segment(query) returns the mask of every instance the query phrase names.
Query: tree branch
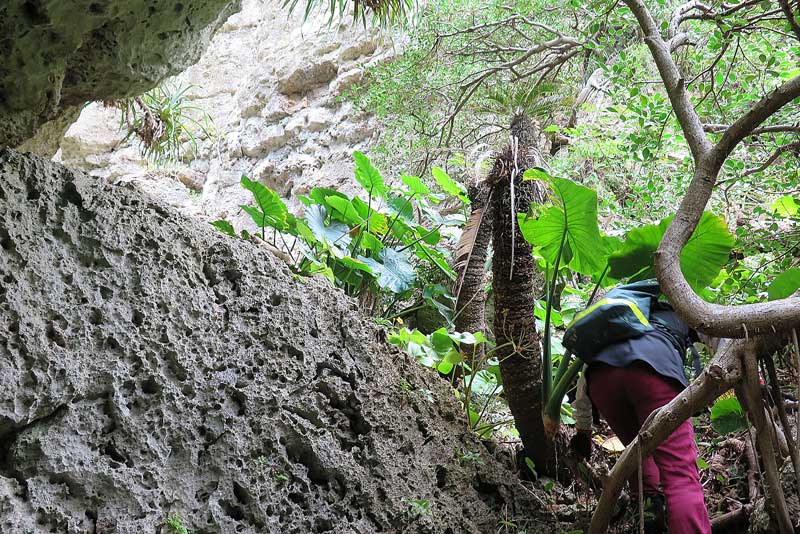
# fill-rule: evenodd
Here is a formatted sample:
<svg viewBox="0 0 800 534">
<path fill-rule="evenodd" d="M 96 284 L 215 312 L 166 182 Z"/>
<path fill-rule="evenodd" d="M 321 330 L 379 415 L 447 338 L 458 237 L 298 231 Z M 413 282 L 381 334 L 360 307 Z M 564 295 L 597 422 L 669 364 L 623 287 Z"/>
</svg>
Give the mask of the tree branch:
<svg viewBox="0 0 800 534">
<path fill-rule="evenodd" d="M 800 39 L 800 26 L 795 18 L 788 0 L 778 0 L 779 5 L 784 13 L 793 32 L 799 41 Z"/>
<path fill-rule="evenodd" d="M 770 133 L 781 133 L 785 132 L 794 133 L 800 133 L 800 123 L 796 123 L 792 124 L 782 124 L 763 126 L 754 129 L 749 135 L 758 135 Z M 703 130 L 709 133 L 721 134 L 731 126 L 727 124 L 709 123 L 703 125 Z"/>
<path fill-rule="evenodd" d="M 657 25 L 647 8 L 641 0 L 624 0 L 626 5 L 631 9 L 644 33 L 644 40 L 650 50 L 665 86 L 668 95 L 695 161 L 703 156 L 712 148 L 703 130 L 701 122 L 691 102 L 683 79 L 675 62 L 671 56 L 669 47 L 662 38 Z"/>
<path fill-rule="evenodd" d="M 796 76 L 776 88 L 766 95 L 752 106 L 749 111 L 733 123 L 723 132 L 722 137 L 713 148 L 709 158 L 718 171 L 724 161 L 742 139 L 750 135 L 766 120 L 775 113 L 800 95 L 800 76 Z"/>
</svg>

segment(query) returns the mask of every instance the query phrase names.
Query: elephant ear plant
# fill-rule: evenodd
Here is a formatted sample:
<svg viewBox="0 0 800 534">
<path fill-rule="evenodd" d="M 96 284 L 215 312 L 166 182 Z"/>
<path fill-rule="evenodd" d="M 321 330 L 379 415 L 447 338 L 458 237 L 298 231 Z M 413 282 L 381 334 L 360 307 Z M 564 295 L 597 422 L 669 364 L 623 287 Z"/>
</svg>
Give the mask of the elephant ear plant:
<svg viewBox="0 0 800 534">
<path fill-rule="evenodd" d="M 355 151 L 355 179 L 363 190 L 362 194 L 350 197 L 336 190 L 318 187 L 297 198 L 305 205 L 302 218 L 293 215 L 278 194 L 260 183 L 243 176 L 240 184 L 253 195 L 255 205 L 241 205 L 257 227 L 257 238 L 286 260 L 295 272 L 302 275 L 321 274 L 350 295 L 361 299 L 373 313 L 388 319 L 408 312 L 396 309 L 399 303 L 413 301 L 436 309 L 449 320 L 452 315 L 452 297 L 439 281 L 455 280 L 455 274 L 448 263 L 444 247 L 445 236 L 464 223 L 465 217 L 460 212 L 443 218 L 433 207 L 450 196 L 465 205 L 469 202 L 463 187 L 438 168 L 433 169 L 434 179 L 445 193 L 435 193 L 417 176 L 402 176 L 400 186 L 390 187 L 365 155 Z M 211 224 L 231 236 L 237 235 L 230 222 L 221 220 Z M 239 235 L 248 239 L 253 237 L 244 229 Z"/>
<path fill-rule="evenodd" d="M 578 276 L 590 280 L 594 286 L 586 304 L 590 303 L 600 287 L 624 279 L 635 281 L 653 277 L 654 254 L 672 217 L 667 217 L 658 223 L 637 227 L 626 233 L 623 240 L 601 234 L 598 224 L 596 192 L 572 181 L 551 176 L 544 169 L 534 168 L 525 172 L 523 180 L 535 180 L 545 184 L 549 191 L 549 204 L 533 204 L 528 212 L 517 216 L 524 239 L 533 245 L 534 254 L 540 256 L 546 282 L 546 297 L 544 310 L 542 348 L 542 386 L 543 418 L 547 435 L 553 437 L 559 432 L 563 399 L 582 367 L 582 362 L 569 353 L 553 355 L 554 337 L 553 321 L 555 310 L 561 307 L 554 289 L 559 283 Z M 681 268 L 686 278 L 699 290 L 711 284 L 728 260 L 735 240 L 722 217 L 706 212 L 681 255 Z M 555 366 L 556 356 L 561 356 Z"/>
</svg>

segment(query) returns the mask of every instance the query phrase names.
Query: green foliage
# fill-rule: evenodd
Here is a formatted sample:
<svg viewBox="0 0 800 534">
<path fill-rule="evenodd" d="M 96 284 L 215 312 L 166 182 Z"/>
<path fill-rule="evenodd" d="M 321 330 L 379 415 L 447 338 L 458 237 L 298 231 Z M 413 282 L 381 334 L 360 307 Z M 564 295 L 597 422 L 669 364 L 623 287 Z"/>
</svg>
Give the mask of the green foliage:
<svg viewBox="0 0 800 534">
<path fill-rule="evenodd" d="M 258 228 L 260 237 L 288 257 L 294 270 L 302 275 L 322 274 L 351 296 L 374 295 L 378 313 L 386 318 L 403 315 L 407 310 L 395 311 L 397 302 L 412 300 L 418 305 L 427 304 L 440 311 L 447 320 L 452 319 L 452 296 L 437 280 L 454 279 L 455 275 L 448 263 L 442 240 L 442 230 L 459 227 L 465 217 L 443 218 L 434 212 L 433 206 L 445 199 L 445 195 L 433 194 L 419 177 L 403 176 L 403 187 L 388 187 L 380 173 L 363 153 L 355 152 L 355 179 L 363 188 L 366 201 L 358 197 L 351 198 L 335 190 L 317 187 L 300 199 L 306 206 L 302 220 L 292 215 L 279 195 L 265 186 L 243 175 L 241 182 L 243 187 L 252 193 L 256 206 L 241 205 Z M 213 225 L 226 234 L 234 236 L 236 231 L 228 221 L 214 221 Z M 447 178 L 457 200 L 461 202 L 462 186 Z M 431 276 L 419 276 L 427 268 Z"/>
<path fill-rule="evenodd" d="M 736 397 L 731 396 L 716 401 L 711 410 L 711 422 L 714 429 L 722 435 L 740 431 L 748 427 L 741 405 Z"/>
<path fill-rule="evenodd" d="M 389 342 L 406 350 L 424 366 L 435 370 L 442 375 L 450 378 L 454 391 L 461 402 L 470 427 L 483 437 L 488 437 L 497 428 L 510 422 L 506 419 L 499 421 L 486 421 L 491 414 L 491 407 L 500 400 L 503 390 L 502 379 L 500 374 L 499 363 L 492 355 L 495 349 L 490 341 L 481 332 L 471 333 L 450 332 L 445 328 L 441 328 L 426 336 L 417 330 L 401 328 L 389 336 Z M 488 348 L 482 357 L 476 348 L 484 343 Z M 465 354 L 461 346 L 468 346 L 472 349 Z"/>
<path fill-rule="evenodd" d="M 433 512 L 431 504 L 428 500 L 420 499 L 416 499 L 410 500 L 402 499 L 407 504 L 408 508 L 408 513 L 411 517 L 426 516 L 431 516 Z"/>
<path fill-rule="evenodd" d="M 173 514 L 166 519 L 165 524 L 168 534 L 191 534 L 189 530 L 183 525 L 183 520 L 179 514 Z"/>
<path fill-rule="evenodd" d="M 348 11 L 352 9 L 354 23 L 359 21 L 366 26 L 368 17 L 373 23 L 383 26 L 405 23 L 410 16 L 416 4 L 415 0 L 332 0 L 324 2 L 317 0 L 304 0 L 304 17 L 306 21 L 314 8 L 321 7 L 329 11 L 329 25 L 337 18 L 342 19 Z M 284 0 L 282 6 L 292 12 L 299 6 L 301 0 Z"/>
<path fill-rule="evenodd" d="M 734 244 L 734 237 L 729 231 L 723 218 L 705 211 L 698 225 L 681 254 L 681 268 L 689 284 L 696 290 L 701 289 L 712 282 L 729 259 L 730 252 Z M 657 225 L 647 225 L 631 230 L 628 234 L 621 248 L 609 256 L 610 274 L 614 279 L 629 277 L 632 281 L 645 279 L 654 277 L 654 254 L 672 218 L 671 216 L 664 219 Z"/>
<path fill-rule="evenodd" d="M 519 217 L 519 225 L 524 238 L 539 249 L 542 256 L 549 265 L 555 265 L 559 256 L 564 264 L 580 274 L 589 275 L 599 272 L 605 267 L 605 259 L 602 254 L 604 247 L 598 225 L 597 216 L 597 195 L 595 191 L 566 179 L 549 176 L 540 169 L 531 169 L 525 173 L 524 180 L 536 179 L 543 180 L 550 186 L 553 202 L 536 217 L 528 215 Z"/>
<path fill-rule="evenodd" d="M 126 141 L 136 137 L 142 156 L 149 161 L 158 165 L 164 165 L 190 159 L 196 155 L 198 146 L 197 140 L 200 135 L 211 138 L 212 134 L 211 118 L 202 109 L 191 104 L 187 93 L 193 86 L 182 86 L 170 83 L 165 83 L 139 96 L 111 103 L 122 110 L 120 129 L 127 130 Z"/>
<path fill-rule="evenodd" d="M 800 289 L 800 268 L 792 268 L 778 275 L 769 286 L 768 289 L 769 300 L 774 300 L 789 297 L 799 289 Z"/>
</svg>

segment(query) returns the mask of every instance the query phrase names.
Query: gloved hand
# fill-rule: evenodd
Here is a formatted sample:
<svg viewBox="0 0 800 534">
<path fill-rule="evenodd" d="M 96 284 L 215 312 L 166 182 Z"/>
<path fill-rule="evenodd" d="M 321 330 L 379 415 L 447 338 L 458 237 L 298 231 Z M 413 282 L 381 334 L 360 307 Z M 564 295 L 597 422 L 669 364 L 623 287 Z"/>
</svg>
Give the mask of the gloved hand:
<svg viewBox="0 0 800 534">
<path fill-rule="evenodd" d="M 569 445 L 571 450 L 575 451 L 578 456 L 586 460 L 590 460 L 592 449 L 592 435 L 591 430 L 583 430 L 579 429 L 571 439 Z"/>
</svg>

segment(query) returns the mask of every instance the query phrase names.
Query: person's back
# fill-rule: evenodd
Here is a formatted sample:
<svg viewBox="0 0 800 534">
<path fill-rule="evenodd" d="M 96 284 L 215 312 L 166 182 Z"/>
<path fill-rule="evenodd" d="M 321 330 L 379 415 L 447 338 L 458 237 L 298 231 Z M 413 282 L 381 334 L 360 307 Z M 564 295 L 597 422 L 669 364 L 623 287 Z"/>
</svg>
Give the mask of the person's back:
<svg viewBox="0 0 800 534">
<path fill-rule="evenodd" d="M 687 384 L 684 369 L 683 340 L 688 339 L 689 329 L 671 309 L 653 310 L 655 330 L 609 345 L 593 356 L 582 378 L 588 386 L 588 396 L 623 443 L 627 445 L 635 438 L 642 425 L 651 412 L 670 402 Z M 687 420 L 666 439 L 651 456 L 643 460 L 642 474 L 645 497 L 658 502 L 662 491 L 666 500 L 670 534 L 697 533 L 711 533 L 710 524 L 696 463 L 697 453 L 691 421 Z M 576 405 L 583 413 L 576 416 L 576 427 L 585 440 L 591 435 L 591 418 L 585 415 L 586 400 L 581 391 L 584 384 L 580 384 Z M 632 488 L 635 494 L 639 485 L 633 482 Z"/>
</svg>

